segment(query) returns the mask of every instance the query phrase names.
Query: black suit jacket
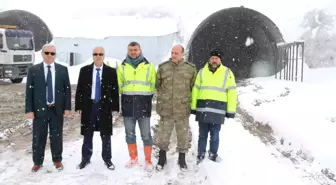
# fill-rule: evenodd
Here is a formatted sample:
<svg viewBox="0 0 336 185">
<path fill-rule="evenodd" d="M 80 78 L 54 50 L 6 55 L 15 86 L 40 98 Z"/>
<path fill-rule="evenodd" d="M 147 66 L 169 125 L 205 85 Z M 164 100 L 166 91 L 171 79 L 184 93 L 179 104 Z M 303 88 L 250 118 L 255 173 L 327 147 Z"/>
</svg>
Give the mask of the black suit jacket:
<svg viewBox="0 0 336 185">
<path fill-rule="evenodd" d="M 112 126 L 112 111 L 119 111 L 119 105 L 120 107 L 119 98 L 119 90 L 118 86 L 116 69 L 110 67 L 104 64 L 103 65 L 101 85 L 101 107 L 100 112 L 99 125 L 100 131 L 102 135 L 112 135 L 113 131 Z M 90 64 L 81 68 L 78 80 L 75 99 L 75 111 L 81 110 L 81 134 L 84 135 L 87 133 L 88 127 L 90 123 L 90 116 L 92 108 L 92 102 L 91 98 L 92 90 L 92 77 L 93 73 L 94 63 Z"/>
<path fill-rule="evenodd" d="M 46 93 L 46 83 L 44 70 L 43 66 L 43 62 L 40 64 L 34 65 L 29 69 L 27 79 L 26 86 L 25 113 L 33 112 L 36 118 L 45 116 L 47 112 Z M 63 66 L 59 64 L 55 63 L 55 95 L 54 99 L 56 111 L 59 116 L 63 116 L 65 110 L 71 110 L 71 89 L 68 71 L 67 67 Z"/>
</svg>

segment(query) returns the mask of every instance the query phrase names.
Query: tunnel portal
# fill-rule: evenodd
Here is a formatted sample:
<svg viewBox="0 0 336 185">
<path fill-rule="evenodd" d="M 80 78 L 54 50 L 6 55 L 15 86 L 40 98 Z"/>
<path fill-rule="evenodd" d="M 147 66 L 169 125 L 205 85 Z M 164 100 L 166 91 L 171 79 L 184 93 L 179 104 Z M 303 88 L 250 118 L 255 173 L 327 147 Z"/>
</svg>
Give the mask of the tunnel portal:
<svg viewBox="0 0 336 185">
<path fill-rule="evenodd" d="M 242 79 L 251 77 L 270 76 L 276 74 L 277 48 L 276 44 L 284 41 L 283 37 L 277 26 L 266 16 L 254 10 L 242 7 L 232 7 L 234 8 L 223 9 L 214 13 L 201 22 L 192 35 L 187 47 L 187 57 L 188 61 L 194 63 L 199 71 L 209 59 L 209 51 L 214 48 L 219 48 L 224 52 L 223 64 L 231 69 L 234 73 L 237 79 Z"/>
<path fill-rule="evenodd" d="M 43 45 L 47 43 L 50 43 L 53 39 L 53 35 L 46 24 L 45 23 L 41 18 L 29 12 L 22 10 L 7 10 L 9 11 L 0 12 L 0 25 L 13 25 L 19 27 L 20 29 L 32 31 L 34 35 L 35 51 L 37 51 L 41 50 Z"/>
</svg>

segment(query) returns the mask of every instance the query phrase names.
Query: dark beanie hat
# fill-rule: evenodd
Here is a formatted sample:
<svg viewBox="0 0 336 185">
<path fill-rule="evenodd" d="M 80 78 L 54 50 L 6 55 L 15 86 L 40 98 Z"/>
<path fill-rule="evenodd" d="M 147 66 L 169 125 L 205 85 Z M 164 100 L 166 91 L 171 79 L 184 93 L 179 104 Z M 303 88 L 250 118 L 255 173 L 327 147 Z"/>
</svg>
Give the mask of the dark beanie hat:
<svg viewBox="0 0 336 185">
<path fill-rule="evenodd" d="M 214 49 L 210 51 L 210 57 L 215 56 L 219 57 L 221 60 L 223 56 L 223 52 L 219 49 Z"/>
</svg>

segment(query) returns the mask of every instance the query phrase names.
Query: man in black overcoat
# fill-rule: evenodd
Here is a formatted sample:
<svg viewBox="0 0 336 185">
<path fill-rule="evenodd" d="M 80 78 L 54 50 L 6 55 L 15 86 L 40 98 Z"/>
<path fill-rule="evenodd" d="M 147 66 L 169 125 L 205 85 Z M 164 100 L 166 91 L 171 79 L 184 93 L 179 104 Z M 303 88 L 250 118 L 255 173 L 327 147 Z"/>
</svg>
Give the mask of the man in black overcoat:
<svg viewBox="0 0 336 185">
<path fill-rule="evenodd" d="M 75 103 L 75 111 L 78 111 L 81 115 L 81 135 L 84 136 L 82 148 L 82 157 L 81 162 L 78 167 L 81 169 L 85 168 L 90 162 L 92 154 L 93 145 L 92 141 L 94 132 L 99 130 L 102 142 L 102 157 L 104 162 L 108 169 L 112 170 L 116 169 L 111 160 L 111 136 L 113 132 L 112 123 L 112 111 L 119 112 L 119 94 L 116 69 L 110 67 L 104 64 L 104 58 L 105 52 L 103 47 L 95 47 L 92 54 L 94 62 L 91 64 L 81 68 L 77 85 Z"/>
</svg>

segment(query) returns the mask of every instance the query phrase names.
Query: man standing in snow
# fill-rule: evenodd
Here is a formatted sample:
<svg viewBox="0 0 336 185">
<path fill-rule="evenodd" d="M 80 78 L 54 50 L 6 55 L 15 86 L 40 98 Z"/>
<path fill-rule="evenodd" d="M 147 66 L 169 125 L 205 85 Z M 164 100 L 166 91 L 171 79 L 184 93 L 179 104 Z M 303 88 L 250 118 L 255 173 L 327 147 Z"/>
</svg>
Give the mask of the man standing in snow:
<svg viewBox="0 0 336 185">
<path fill-rule="evenodd" d="M 166 156 L 172 131 L 175 128 L 177 135 L 177 150 L 179 153 L 178 163 L 182 171 L 186 170 L 187 166 L 185 158 L 185 154 L 188 152 L 189 118 L 191 110 L 190 108 L 191 98 L 191 92 L 197 73 L 195 65 L 191 63 L 184 61 L 184 48 L 180 45 L 175 45 L 171 51 L 171 58 L 167 61 L 159 65 L 156 77 L 157 101 L 156 109 L 161 118 L 159 124 L 159 159 L 156 169 L 158 170 L 162 170 L 167 161 Z"/>
<path fill-rule="evenodd" d="M 104 64 L 104 58 L 105 52 L 103 47 L 96 47 L 93 51 L 93 58 L 94 62 L 91 64 L 81 68 L 78 80 L 75 99 L 75 111 L 79 111 L 81 115 L 81 134 L 84 136 L 82 148 L 82 157 L 81 162 L 78 167 L 81 169 L 85 168 L 88 163 L 89 165 L 92 154 L 93 144 L 92 140 L 95 131 L 100 131 L 100 134 L 102 142 L 102 157 L 104 162 L 108 169 L 112 170 L 116 169 L 114 165 L 111 161 L 111 136 L 113 132 L 112 121 L 112 111 L 119 112 L 119 97 L 117 77 L 116 70 Z"/>
<path fill-rule="evenodd" d="M 150 127 L 150 120 L 152 108 L 152 98 L 155 91 L 155 80 L 156 72 L 153 64 L 146 60 L 142 54 L 140 44 L 136 42 L 131 42 L 128 46 L 128 52 L 125 60 L 119 65 L 117 69 L 119 88 L 122 100 L 122 114 L 124 119 L 124 123 L 126 135 L 126 143 L 127 141 L 130 159 L 126 165 L 127 168 L 131 168 L 138 163 L 138 156 L 136 140 L 136 122 L 138 122 L 144 146 L 145 161 L 147 170 L 151 171 L 153 167 L 151 159 L 152 147 L 152 139 Z"/>
<path fill-rule="evenodd" d="M 215 49 L 210 52 L 210 60 L 198 73 L 192 92 L 192 103 L 191 105 L 192 111 L 196 116 L 196 121 L 198 121 L 199 127 L 198 153 L 197 158 L 197 163 L 203 161 L 206 152 L 207 140 L 210 131 L 210 142 L 209 159 L 213 161 L 218 161 L 219 135 L 220 130 L 225 118 L 234 118 L 237 104 L 237 96 L 235 78 L 231 70 L 223 65 L 221 60 L 223 55 L 222 51 L 218 49 Z"/>
<path fill-rule="evenodd" d="M 52 155 L 52 160 L 57 170 L 63 170 L 62 158 L 63 144 L 63 139 L 62 135 L 63 131 L 63 117 L 71 114 L 71 89 L 67 67 L 61 65 L 54 62 L 56 55 L 56 49 L 54 45 L 48 44 L 43 46 L 42 51 L 43 63 L 32 66 L 29 70 L 26 85 L 26 101 L 25 110 L 27 118 L 33 120 L 33 141 L 32 145 L 34 166 L 32 168 L 32 172 L 37 172 L 41 167 L 43 163 L 46 143 L 48 134 L 48 127 L 49 127 L 51 151 Z"/>
</svg>

